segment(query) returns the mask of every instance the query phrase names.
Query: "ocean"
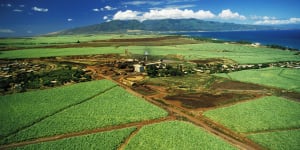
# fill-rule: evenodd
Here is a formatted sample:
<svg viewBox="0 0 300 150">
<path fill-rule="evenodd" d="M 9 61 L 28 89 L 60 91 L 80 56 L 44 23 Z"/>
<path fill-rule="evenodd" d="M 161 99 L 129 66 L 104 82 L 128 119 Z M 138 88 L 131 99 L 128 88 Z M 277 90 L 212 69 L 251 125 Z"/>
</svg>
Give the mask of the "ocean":
<svg viewBox="0 0 300 150">
<path fill-rule="evenodd" d="M 300 30 L 269 30 L 267 31 L 239 31 L 209 32 L 185 32 L 175 33 L 177 34 L 191 36 L 196 37 L 200 37 L 216 39 L 230 41 L 246 41 L 254 43 L 259 43 L 264 45 L 268 45 L 273 44 L 291 48 L 299 49 L 300 51 Z"/>
</svg>

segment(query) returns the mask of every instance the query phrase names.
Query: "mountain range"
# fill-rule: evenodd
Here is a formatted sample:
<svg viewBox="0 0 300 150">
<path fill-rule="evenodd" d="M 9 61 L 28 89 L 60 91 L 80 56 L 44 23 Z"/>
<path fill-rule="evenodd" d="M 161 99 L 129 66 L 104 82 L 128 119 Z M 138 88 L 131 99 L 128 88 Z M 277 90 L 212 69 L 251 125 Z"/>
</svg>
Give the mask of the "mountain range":
<svg viewBox="0 0 300 150">
<path fill-rule="evenodd" d="M 261 30 L 274 29 L 274 27 L 258 25 L 249 25 L 243 24 L 227 23 L 211 21 L 206 21 L 194 19 L 164 19 L 160 20 L 146 20 L 142 22 L 135 20 L 115 20 L 98 24 L 81 27 L 66 30 L 58 32 L 58 34 L 93 34 L 97 33 L 118 32 L 125 32 L 129 30 L 150 31 L 158 32 L 185 31 L 224 31 L 247 30 Z"/>
</svg>

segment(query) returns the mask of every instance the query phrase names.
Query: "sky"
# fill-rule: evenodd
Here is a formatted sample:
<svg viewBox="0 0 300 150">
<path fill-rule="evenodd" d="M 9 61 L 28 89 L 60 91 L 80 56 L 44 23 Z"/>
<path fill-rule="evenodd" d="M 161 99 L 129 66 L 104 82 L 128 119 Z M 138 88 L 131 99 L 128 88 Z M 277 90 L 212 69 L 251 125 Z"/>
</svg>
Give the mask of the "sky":
<svg viewBox="0 0 300 150">
<path fill-rule="evenodd" d="M 0 0 L 0 37 L 11 36 L 28 36 L 45 34 L 72 28 L 102 23 L 114 20 L 131 20 L 133 19 L 141 21 L 153 19 L 185 19 L 192 18 L 204 20 L 245 24 L 269 25 L 288 24 L 300 24 L 300 0 Z"/>
</svg>

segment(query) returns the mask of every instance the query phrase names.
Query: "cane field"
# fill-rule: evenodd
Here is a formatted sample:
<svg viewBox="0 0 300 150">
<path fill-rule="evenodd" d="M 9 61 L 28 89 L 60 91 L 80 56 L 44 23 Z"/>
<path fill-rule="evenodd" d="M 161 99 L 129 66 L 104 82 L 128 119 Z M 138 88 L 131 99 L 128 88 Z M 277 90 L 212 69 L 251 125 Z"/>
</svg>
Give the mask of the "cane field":
<svg viewBox="0 0 300 150">
<path fill-rule="evenodd" d="M 299 141 L 300 137 L 300 131 L 298 128 L 297 130 L 293 130 L 279 131 L 263 133 L 251 134 L 247 136 L 247 137 L 263 146 L 273 150 L 295 150 L 300 149 L 300 145 Z"/>
<path fill-rule="evenodd" d="M 299 138 L 300 134 L 299 130 L 300 124 L 300 103 L 282 98 L 273 96 L 269 96 L 255 100 L 217 109 L 207 111 L 203 114 L 209 118 L 220 123 L 229 128 L 240 133 L 245 134 L 249 138 L 255 142 L 269 149 L 299 149 Z"/>
<path fill-rule="evenodd" d="M 84 130 L 89 130 L 128 123 L 154 119 L 163 117 L 167 116 L 167 112 L 139 98 L 130 94 L 126 91 L 120 87 L 115 87 L 89 100 L 84 103 L 73 106 L 47 118 L 33 125 L 3 139 L 1 143 L 8 143 L 27 140 L 37 138 L 56 135 L 61 134 L 72 132 L 78 132 Z"/>
<path fill-rule="evenodd" d="M 211 58 L 225 58 L 230 59 L 238 63 L 243 64 L 252 64 L 273 62 L 282 61 L 299 61 L 300 57 L 297 52 L 291 51 L 286 51 L 275 49 L 263 47 L 254 47 L 246 45 L 238 44 L 226 43 L 228 44 L 220 43 L 215 43 L 196 41 L 192 44 L 183 44 L 179 41 L 185 38 L 178 38 L 180 45 L 176 45 L 176 42 L 174 45 L 160 46 L 147 45 L 143 46 L 131 46 L 130 44 L 127 46 L 89 47 L 89 43 L 86 45 L 78 47 L 56 48 L 39 48 L 41 47 L 35 48 L 1 51 L 0 58 L 4 59 L 25 58 L 36 58 L 45 57 L 66 56 L 83 55 L 104 54 L 113 53 L 122 54 L 126 48 L 130 53 L 135 54 L 143 54 L 146 49 L 152 55 L 164 56 L 169 55 L 181 55 L 186 60 L 204 59 Z M 108 36 L 104 35 L 99 37 L 99 39 L 113 39 L 111 38 L 121 39 L 125 37 L 134 38 L 148 38 L 155 37 L 154 35 L 142 36 L 138 36 L 130 35 L 130 36 L 119 37 L 116 35 L 112 35 Z M 56 38 L 53 37 L 49 37 L 49 43 L 54 43 L 58 42 L 61 37 L 62 42 L 69 42 L 80 38 L 74 37 L 70 39 L 64 36 Z M 93 40 L 98 38 L 98 36 L 84 37 L 83 35 L 83 41 Z M 46 41 L 45 37 L 37 37 L 36 41 L 40 41 L 41 44 Z M 9 41 L 10 39 L 1 39 L 2 43 L 14 43 Z M 154 40 L 154 45 L 161 45 L 160 41 L 156 42 Z M 13 39 L 10 40 L 14 41 Z"/>
<path fill-rule="evenodd" d="M 108 150 L 117 149 L 122 143 L 135 129 L 136 128 L 126 128 L 124 129 L 116 130 L 92 134 L 75 137 L 72 137 L 59 140 L 55 141 L 45 142 L 37 144 L 28 145 L 23 147 L 13 148 L 16 150 L 28 150 L 37 149 L 35 150 L 42 149 L 50 149 L 48 148 L 55 149 L 87 149 L 104 150 Z"/>
<path fill-rule="evenodd" d="M 24 127 L 29 126 L 42 119 L 72 106 L 83 102 L 117 85 L 109 80 L 98 80 L 100 81 L 86 82 L 72 85 L 49 89 L 22 93 L 18 93 L 10 95 L 0 96 L 0 121 L 1 119 L 0 130 L 1 138 L 9 134 L 16 132 Z"/>
<path fill-rule="evenodd" d="M 157 149 L 161 150 L 168 149 L 218 149 L 222 147 L 222 149 L 236 149 L 236 148 L 217 137 L 190 123 L 179 121 L 172 121 L 170 122 L 165 122 L 146 126 L 140 129 L 140 131 L 130 140 L 128 144 L 125 148 L 126 150 L 137 149 L 141 149 L 148 150 Z"/>
<path fill-rule="evenodd" d="M 251 70 L 246 70 L 235 72 L 234 72 L 227 74 L 217 74 L 217 76 L 228 78 L 234 80 L 259 84 L 268 86 L 273 87 L 280 88 L 293 91 L 300 92 L 300 81 L 299 77 L 300 73 L 300 69 L 283 68 L 273 67 L 272 68 L 268 68 Z"/>
<path fill-rule="evenodd" d="M 1 89 L 0 104 L 0 149 L 124 149 L 128 150 L 137 149 L 234 149 L 250 147 L 255 149 L 260 146 L 266 149 L 299 149 L 300 105 L 298 96 L 300 91 L 300 68 L 300 52 L 293 50 L 285 50 L 239 43 L 197 39 L 180 36 L 170 36 L 154 34 L 143 35 L 135 34 L 114 34 L 90 35 L 53 35 L 19 38 L 0 38 L 0 81 L 7 79 L 7 88 Z M 48 89 L 32 89 L 28 92 L 19 93 L 15 88 L 24 84 L 16 80 L 21 73 L 27 75 L 40 73 L 44 71 L 42 66 L 52 67 L 48 64 L 61 65 L 66 64 L 72 68 L 80 68 L 95 81 L 75 83 L 71 81 L 62 86 L 44 87 Z M 182 107 L 184 103 L 178 100 L 168 100 L 167 97 L 181 95 L 183 99 L 195 106 L 209 101 L 210 97 L 221 105 L 194 107 Z M 151 78 L 147 70 L 147 63 L 154 65 L 158 60 L 161 65 L 154 67 L 159 75 Z M 244 68 L 234 68 L 243 64 L 249 66 L 270 66 L 262 69 Z M 146 72 L 134 71 L 136 64 L 144 64 Z M 248 97 L 242 101 L 233 101 L 235 95 Z M 125 79 L 136 78 L 129 86 Z M 227 72 L 225 66 L 229 66 L 228 73 L 222 73 L 212 74 L 212 72 Z M 172 75 L 171 70 L 182 74 Z M 114 54 L 112 55 L 97 55 L 99 54 Z M 225 104 L 220 102 L 231 101 Z M 162 77 L 162 72 L 166 72 Z"/>
<path fill-rule="evenodd" d="M 159 35 L 139 35 L 139 36 L 127 34 L 100 34 L 94 35 L 92 34 L 88 35 L 83 34 L 79 35 L 70 35 L 50 36 L 40 36 L 34 37 L 14 38 L 4 38 L 0 39 L 0 46 L 13 47 L 24 47 L 28 48 L 33 47 L 31 48 L 43 46 L 58 45 L 73 44 L 78 42 L 87 42 L 96 40 L 100 40 L 121 39 L 142 38 L 150 38 L 159 37 Z"/>
<path fill-rule="evenodd" d="M 230 106 L 207 111 L 203 114 L 206 116 L 223 124 L 227 127 L 241 133 L 263 131 L 280 129 L 284 129 L 295 128 L 300 126 L 300 103 L 282 98 L 273 96 L 269 96 L 251 101 L 238 104 Z"/>
</svg>

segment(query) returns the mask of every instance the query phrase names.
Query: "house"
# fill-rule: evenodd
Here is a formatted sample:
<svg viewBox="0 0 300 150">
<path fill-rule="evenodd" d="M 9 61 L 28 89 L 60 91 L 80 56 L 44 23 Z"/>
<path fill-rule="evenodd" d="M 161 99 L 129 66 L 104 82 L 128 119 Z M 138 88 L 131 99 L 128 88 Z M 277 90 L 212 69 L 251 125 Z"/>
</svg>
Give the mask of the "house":
<svg viewBox="0 0 300 150">
<path fill-rule="evenodd" d="M 257 42 L 256 43 L 252 43 L 251 46 L 256 47 L 260 46 L 261 44 Z"/>
</svg>

